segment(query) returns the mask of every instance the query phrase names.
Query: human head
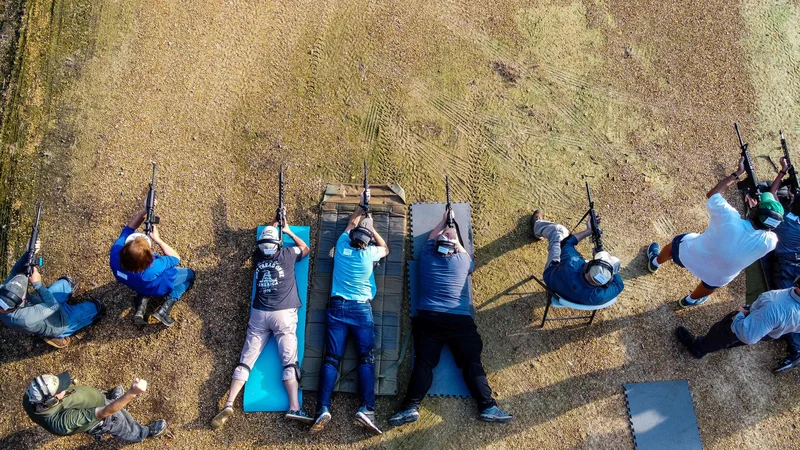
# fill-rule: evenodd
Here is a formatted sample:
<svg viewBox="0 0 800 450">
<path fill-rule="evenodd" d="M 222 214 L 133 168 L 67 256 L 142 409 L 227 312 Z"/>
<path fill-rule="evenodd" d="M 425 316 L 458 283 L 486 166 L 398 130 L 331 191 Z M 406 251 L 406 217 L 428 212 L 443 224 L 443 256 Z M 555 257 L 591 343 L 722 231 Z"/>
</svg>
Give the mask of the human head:
<svg viewBox="0 0 800 450">
<path fill-rule="evenodd" d="M 605 251 L 601 251 L 596 254 L 592 260 L 585 264 L 584 269 L 584 276 L 588 283 L 594 286 L 604 286 L 610 282 L 614 274 L 618 272 L 620 263 L 619 259 L 611 255 Z"/>
<path fill-rule="evenodd" d="M 436 252 L 443 256 L 449 256 L 455 253 L 457 248 L 458 238 L 457 231 L 453 228 L 445 228 L 439 236 L 437 240 Z"/>
<path fill-rule="evenodd" d="M 774 229 L 782 223 L 784 210 L 782 205 L 775 198 L 771 192 L 766 192 L 761 195 L 759 203 L 751 211 L 750 216 L 750 220 L 755 228 L 769 230 Z"/>
<path fill-rule="evenodd" d="M 18 308 L 25 306 L 25 300 L 27 292 L 28 280 L 24 274 L 17 274 L 6 283 L 0 286 L 0 313 L 8 313 Z"/>
<path fill-rule="evenodd" d="M 73 383 L 69 372 L 63 372 L 57 375 L 46 374 L 36 377 L 30 384 L 26 392 L 28 399 L 32 404 L 41 405 L 48 408 L 57 404 L 60 398 L 59 394 L 65 391 Z"/>
<path fill-rule="evenodd" d="M 265 226 L 262 231 L 257 242 L 259 248 L 265 256 L 270 257 L 276 254 L 282 246 L 280 234 L 278 228 L 274 226 Z"/>
<path fill-rule="evenodd" d="M 151 246 L 150 240 L 145 234 L 139 233 L 134 233 L 127 238 L 125 244 L 120 252 L 120 265 L 122 269 L 130 272 L 137 273 L 142 272 L 150 266 L 155 258 Z"/>
<path fill-rule="evenodd" d="M 357 227 L 351 230 L 349 234 L 351 247 L 358 249 L 358 250 L 365 249 L 373 239 L 372 226 L 372 218 L 363 218 Z"/>
</svg>

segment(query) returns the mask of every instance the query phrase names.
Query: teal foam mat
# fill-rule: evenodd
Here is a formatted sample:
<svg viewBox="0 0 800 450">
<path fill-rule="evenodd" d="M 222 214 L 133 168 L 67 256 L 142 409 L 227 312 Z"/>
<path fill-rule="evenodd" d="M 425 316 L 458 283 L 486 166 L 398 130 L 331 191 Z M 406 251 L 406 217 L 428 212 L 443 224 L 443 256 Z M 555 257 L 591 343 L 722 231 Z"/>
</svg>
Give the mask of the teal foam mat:
<svg viewBox="0 0 800 450">
<path fill-rule="evenodd" d="M 289 409 L 289 400 L 282 380 L 283 366 L 280 359 L 275 338 L 271 337 L 252 369 L 244 389 L 243 408 L 245 412 L 281 412 Z M 309 257 L 305 257 L 299 262 L 295 264 L 295 274 L 301 306 L 298 311 L 297 337 L 298 341 L 298 361 L 303 361 L 305 345 L 306 312 L 309 272 Z M 291 231 L 308 244 L 310 238 L 310 226 L 290 226 Z M 284 246 L 294 246 L 293 240 L 284 234 Z M 251 297 L 251 305 L 255 295 L 255 272 Z M 256 232 L 256 240 L 264 227 L 260 225 Z M 302 391 L 299 391 L 299 398 L 302 406 Z"/>
</svg>

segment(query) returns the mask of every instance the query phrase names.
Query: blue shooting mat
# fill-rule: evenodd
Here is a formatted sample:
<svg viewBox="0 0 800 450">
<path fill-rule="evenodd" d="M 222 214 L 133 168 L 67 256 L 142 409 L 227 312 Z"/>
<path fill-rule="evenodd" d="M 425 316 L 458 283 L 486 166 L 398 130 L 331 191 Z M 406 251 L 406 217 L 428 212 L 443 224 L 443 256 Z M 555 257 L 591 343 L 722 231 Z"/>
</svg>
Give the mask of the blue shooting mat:
<svg viewBox="0 0 800 450">
<path fill-rule="evenodd" d="M 637 450 L 665 450 L 669 449 L 698 450 L 703 449 L 688 381 L 684 380 L 673 381 L 625 384 L 624 388 L 636 447 Z"/>
<path fill-rule="evenodd" d="M 413 260 L 408 261 L 409 283 L 409 291 L 411 303 L 411 317 L 415 316 L 419 292 L 419 258 L 421 251 L 430 233 L 440 221 L 445 210 L 445 203 L 417 203 L 411 205 L 412 239 Z M 457 366 L 448 345 L 444 345 L 439 363 L 433 371 L 433 381 L 427 395 L 431 396 L 452 397 L 472 397 L 464 381 L 461 369 Z M 460 227 L 460 232 L 465 248 L 470 254 L 473 250 L 471 219 L 471 209 L 469 203 L 452 203 L 456 221 Z M 471 276 L 468 281 L 471 290 Z"/>
<path fill-rule="evenodd" d="M 272 336 L 260 355 L 250 372 L 249 378 L 245 385 L 243 401 L 243 408 L 245 412 L 281 412 L 289 410 L 289 400 L 282 380 L 283 366 L 279 355 L 275 338 Z M 303 360 L 305 345 L 306 311 L 309 271 L 309 257 L 305 257 L 299 262 L 295 264 L 295 275 L 301 305 L 298 311 L 297 337 L 298 343 L 298 363 Z M 310 241 L 310 226 L 290 226 L 291 231 L 306 243 Z M 288 236 L 284 234 L 284 246 L 294 246 L 293 240 Z M 256 293 L 256 281 L 254 272 L 251 305 Z M 264 227 L 259 225 L 256 232 L 256 240 Z M 302 407 L 302 390 L 298 394 Z"/>
</svg>

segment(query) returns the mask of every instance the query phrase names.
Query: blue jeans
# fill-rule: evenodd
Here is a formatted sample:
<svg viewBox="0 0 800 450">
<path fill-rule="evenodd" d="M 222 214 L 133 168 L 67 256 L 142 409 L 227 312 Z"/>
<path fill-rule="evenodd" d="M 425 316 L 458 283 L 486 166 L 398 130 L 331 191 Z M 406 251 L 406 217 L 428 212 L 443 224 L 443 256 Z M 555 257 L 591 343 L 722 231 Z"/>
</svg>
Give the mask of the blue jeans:
<svg viewBox="0 0 800 450">
<path fill-rule="evenodd" d="M 172 290 L 166 295 L 169 299 L 179 300 L 184 293 L 191 287 L 195 278 L 195 273 L 192 269 L 178 267 L 177 269 L 177 276 Z"/>
<path fill-rule="evenodd" d="M 99 312 L 97 305 L 91 301 L 87 301 L 74 305 L 70 305 L 66 303 L 72 293 L 72 288 L 68 281 L 64 279 L 60 279 L 47 288 L 61 306 L 67 317 L 67 328 L 57 337 L 61 338 L 70 336 L 81 329 L 91 325 Z"/>
<path fill-rule="evenodd" d="M 332 392 L 338 376 L 339 365 L 345 350 L 348 335 L 352 335 L 355 342 L 359 360 L 358 369 L 359 388 L 358 392 L 362 405 L 373 411 L 375 407 L 375 397 L 374 393 L 375 375 L 373 351 L 374 347 L 374 323 L 370 303 L 335 299 L 331 299 L 327 308 L 325 350 L 325 358 L 321 369 L 320 384 L 318 394 L 318 410 L 322 407 L 330 408 Z"/>
</svg>

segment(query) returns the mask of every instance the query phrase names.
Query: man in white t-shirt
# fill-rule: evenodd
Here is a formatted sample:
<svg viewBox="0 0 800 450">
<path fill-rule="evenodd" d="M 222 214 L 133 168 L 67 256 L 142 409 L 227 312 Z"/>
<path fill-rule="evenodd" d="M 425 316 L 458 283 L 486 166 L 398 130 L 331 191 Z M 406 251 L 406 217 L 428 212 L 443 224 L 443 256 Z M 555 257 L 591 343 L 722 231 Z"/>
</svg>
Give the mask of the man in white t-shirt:
<svg viewBox="0 0 800 450">
<path fill-rule="evenodd" d="M 762 193 L 758 202 L 747 195 L 746 200 L 752 213 L 745 219 L 720 195 L 725 189 L 739 179 L 744 172 L 743 160 L 740 160 L 739 169 L 722 180 L 708 193 L 706 206 L 710 219 L 708 227 L 701 233 L 686 233 L 677 236 L 661 250 L 655 241 L 648 248 L 648 269 L 654 273 L 660 265 L 670 260 L 685 268 L 702 281 L 689 295 L 678 301 L 681 307 L 686 308 L 704 303 L 715 290 L 729 283 L 745 268 L 776 248 L 778 238 L 772 230 L 783 221 L 783 207 L 770 192 Z"/>
</svg>

